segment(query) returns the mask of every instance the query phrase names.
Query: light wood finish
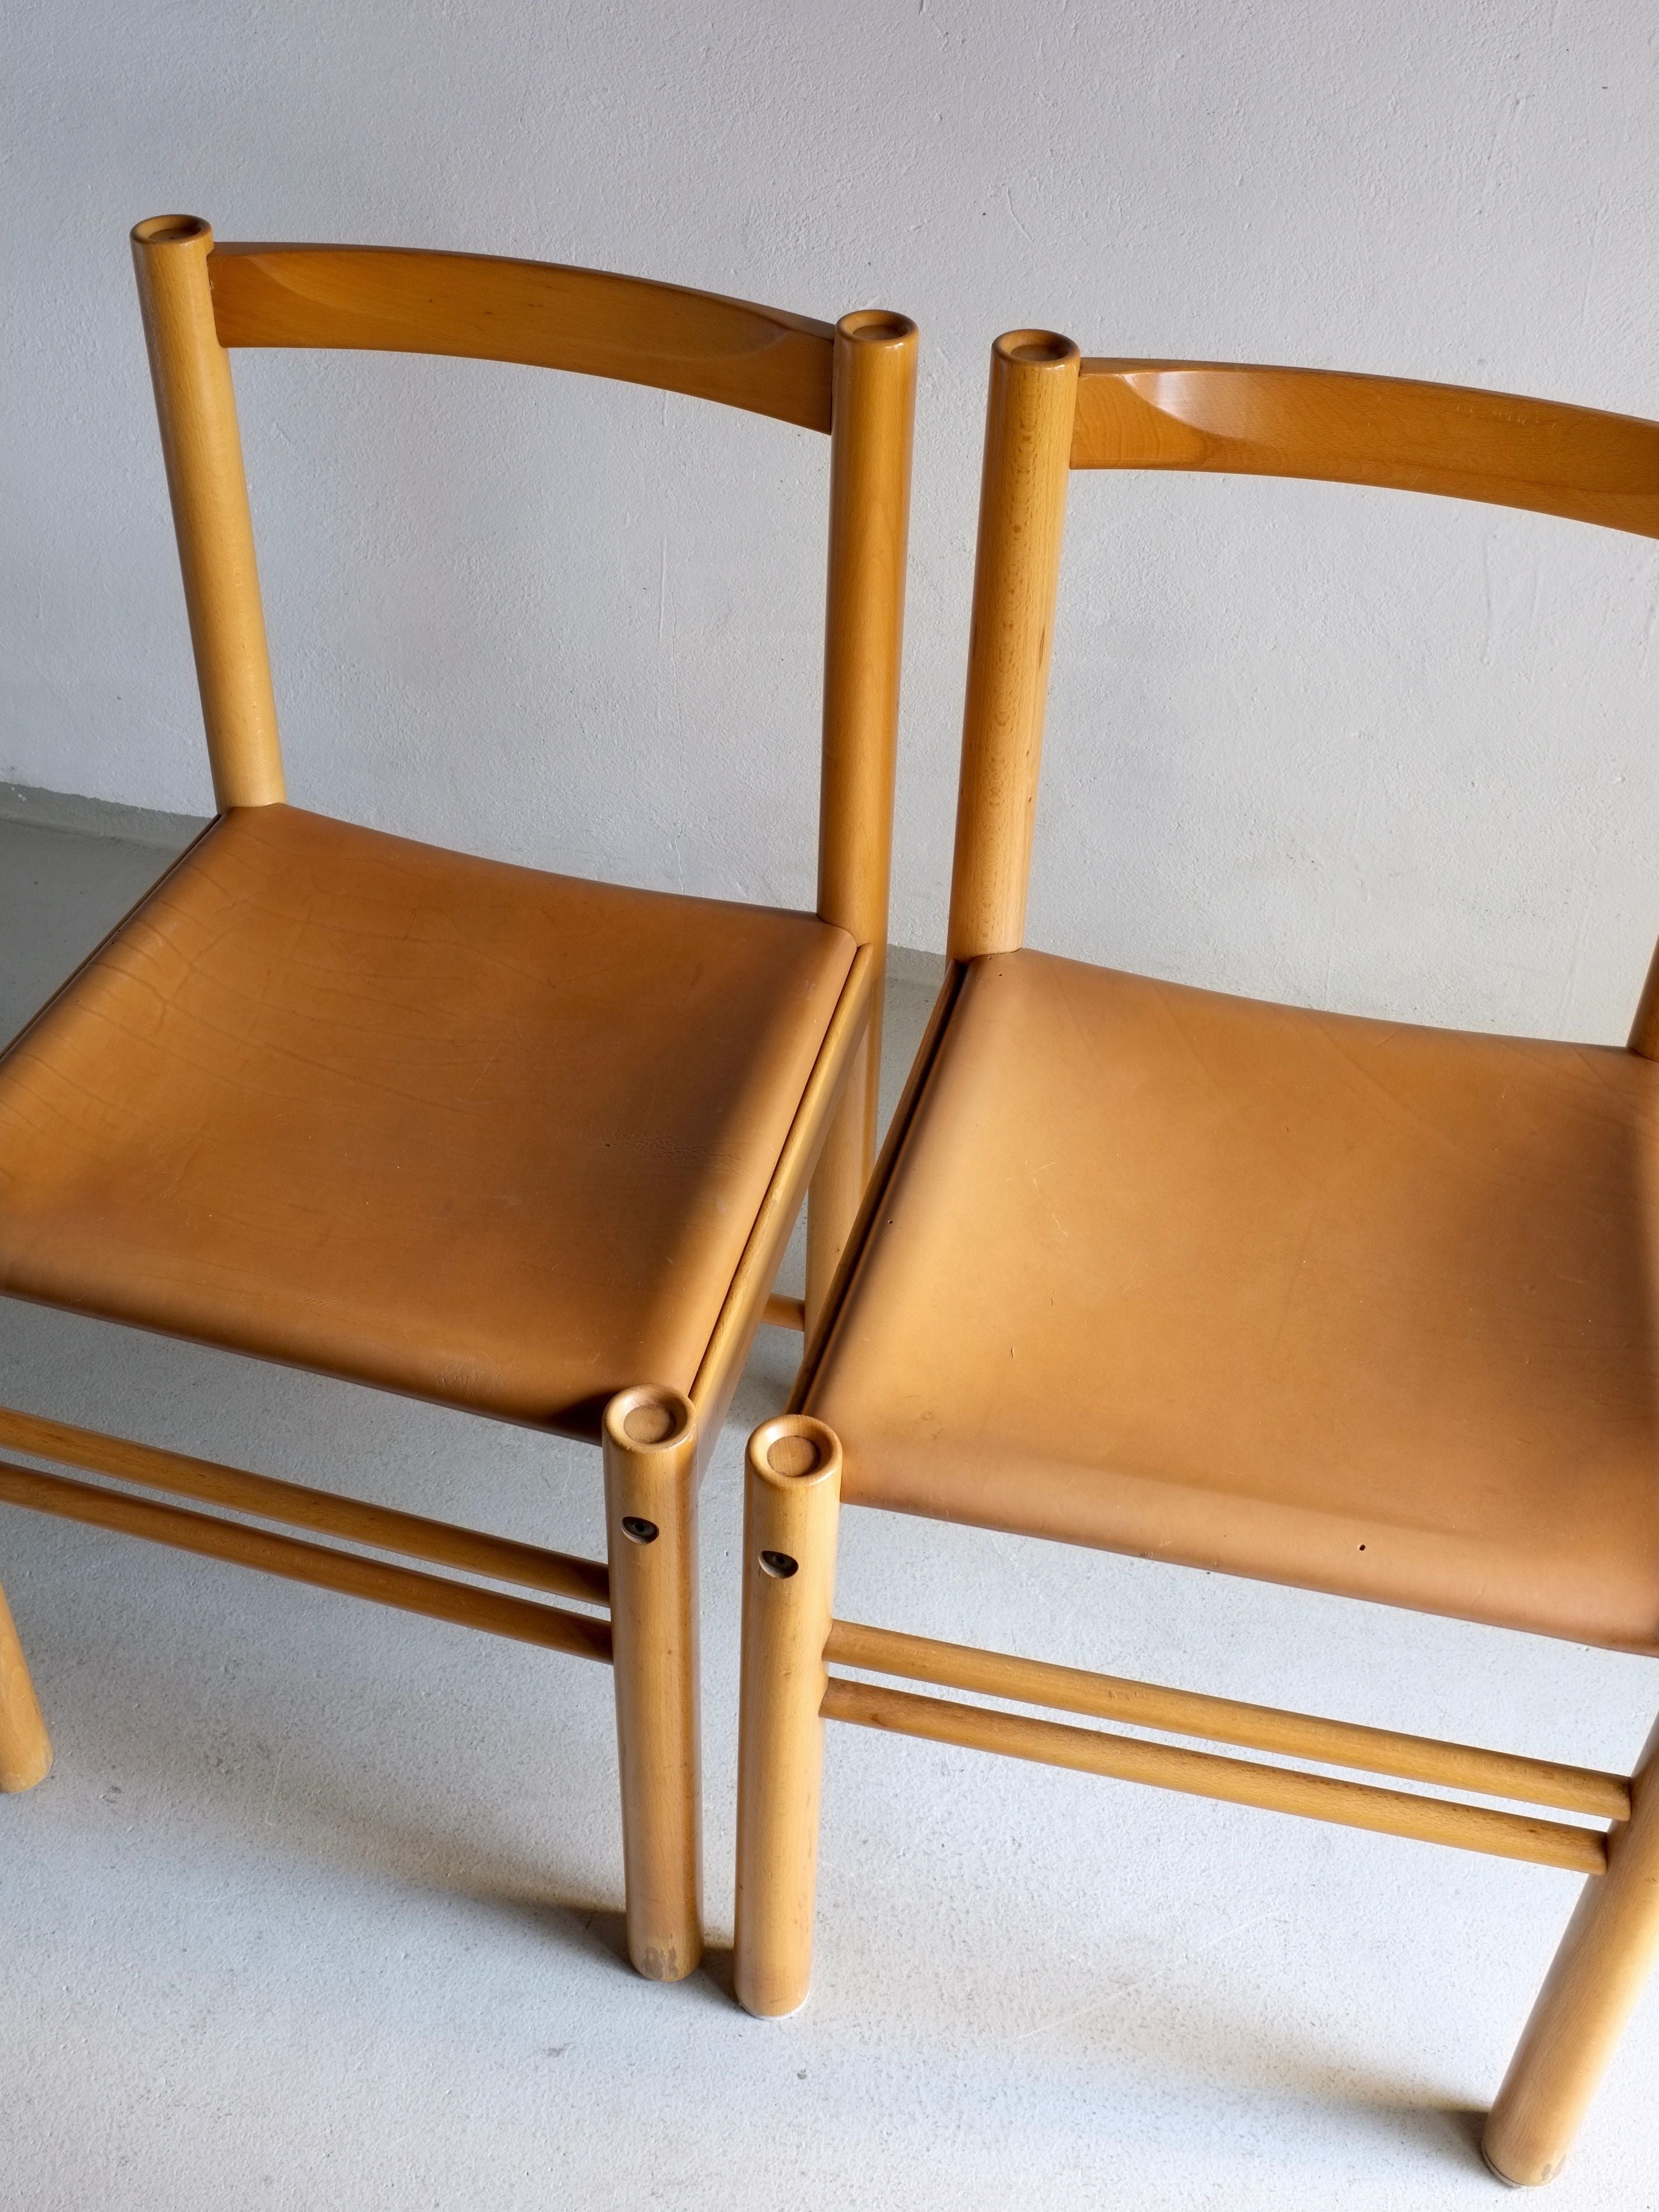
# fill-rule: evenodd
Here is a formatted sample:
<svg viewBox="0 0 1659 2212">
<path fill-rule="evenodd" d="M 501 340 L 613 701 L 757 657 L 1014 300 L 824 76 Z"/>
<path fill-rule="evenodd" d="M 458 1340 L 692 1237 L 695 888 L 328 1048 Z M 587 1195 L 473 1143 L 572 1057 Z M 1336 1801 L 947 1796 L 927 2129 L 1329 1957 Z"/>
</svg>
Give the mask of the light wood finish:
<svg viewBox="0 0 1659 2212">
<path fill-rule="evenodd" d="M 1651 1297 L 1659 1212 L 1659 957 L 1625 1051 L 1435 1030 L 1249 1002 L 1026 951 L 1021 942 L 1068 468 L 1161 467 L 1320 477 L 1481 500 L 1659 537 L 1659 426 L 1501 396 L 1309 373 L 1163 362 L 1079 362 L 1066 339 L 1016 331 L 994 349 L 945 988 L 805 1352 L 790 1404 L 840 1437 L 842 1500 L 1084 1543 L 1659 1656 L 1659 1358 Z M 827 1647 L 840 1663 L 1613 1820 L 1607 1832 L 835 1678 L 823 1716 L 1594 1874 L 1487 2130 L 1488 2159 L 1516 2180 L 1553 2172 L 1659 1946 L 1659 1754 L 1651 1744 L 1636 1778 L 1363 1729 L 838 1622 Z M 750 1798 L 786 1796 L 778 1756 L 748 1723 L 740 1752 Z M 789 1832 L 791 1863 L 810 1864 L 812 1833 Z M 803 1819 L 810 1776 L 776 1817 Z"/>
<path fill-rule="evenodd" d="M 993 348 L 948 939 L 949 956 L 959 961 L 1012 948 L 1022 942 L 1051 651 L 1079 361 L 1075 343 L 1054 333 L 1031 331 L 1006 334 Z"/>
<path fill-rule="evenodd" d="M 802 1332 L 805 1326 L 805 1300 L 786 1294 L 770 1291 L 767 1296 L 762 1315 L 763 1322 L 768 1325 Z"/>
<path fill-rule="evenodd" d="M 804 1404 L 843 1438 L 843 1498 L 1659 1655 L 1659 1407 L 1649 1256 L 1659 1245 L 1659 1066 L 1619 1048 L 1472 1035 L 1259 1003 L 1020 950 L 971 963 L 837 1325 Z"/>
<path fill-rule="evenodd" d="M 1138 1740 L 831 1677 L 822 1705 L 823 1717 L 1204 1796 L 1588 1874 L 1600 1874 L 1607 1858 L 1601 1831 Z"/>
<path fill-rule="evenodd" d="M 189 1496 L 268 1520 L 343 1538 L 352 1542 L 453 1567 L 462 1572 L 568 1596 L 598 1607 L 609 1605 L 609 1574 L 605 1565 L 451 1524 L 0 1407 L 0 1446 L 173 1494 Z"/>
<path fill-rule="evenodd" d="M 890 838 L 900 682 L 917 342 L 916 328 L 907 319 L 873 310 L 847 315 L 836 328 L 827 592 L 823 757 L 817 870 L 817 911 L 822 920 L 848 933 L 860 945 L 881 945 L 886 936 L 890 872 Z"/>
<path fill-rule="evenodd" d="M 913 323 L 878 310 L 845 316 L 836 332 L 817 906 L 819 915 L 878 951 L 868 1022 L 814 1174 L 808 1212 L 805 1326 L 812 1326 L 853 1224 L 872 1161 L 878 1100 L 881 1028 L 890 895 L 891 829 L 900 680 L 917 338 Z"/>
<path fill-rule="evenodd" d="M 0 1793 L 12 1794 L 27 1791 L 46 1778 L 52 1765 L 52 1747 L 4 1591 L 0 1589 Z"/>
<path fill-rule="evenodd" d="M 851 938 L 811 915 L 596 884 L 457 854 L 276 805 L 226 816 L 0 1063 L 0 1289 L 597 1441 L 605 1402 L 642 1375 L 685 1390 L 699 1371 L 749 1250 L 856 954 Z"/>
<path fill-rule="evenodd" d="M 748 1448 L 743 1561 L 743 1624 L 734 1976 L 738 2000 L 753 2014 L 773 2016 L 791 2013 L 805 2002 L 810 1984 L 823 1747 L 820 1706 L 826 1684 L 823 1653 L 832 1616 L 840 1466 L 837 1440 L 821 1423 L 787 1414 L 757 1428 Z"/>
<path fill-rule="evenodd" d="M 629 1956 L 641 1975 L 656 1981 L 678 1981 L 696 1970 L 702 1953 L 696 1526 L 696 1417 L 690 1401 L 679 1393 L 647 1385 L 619 1393 L 605 1408 L 603 1448 Z"/>
<path fill-rule="evenodd" d="M 1406 489 L 1503 505 L 1659 538 L 1659 426 L 1645 420 L 1490 391 L 1321 370 L 1163 361 L 1087 359 L 1082 362 L 1071 447 L 1072 467 L 1156 469 L 1290 477 Z"/>
<path fill-rule="evenodd" d="M 696 1409 L 700 1431 L 708 1443 L 717 1436 L 748 1353 L 850 1065 L 866 1027 L 878 955 L 875 948 L 862 945 L 855 955 L 772 1178 L 690 1393 Z"/>
<path fill-rule="evenodd" d="M 916 334 L 903 319 L 872 309 L 832 326 L 779 310 L 601 272 L 464 255 L 352 247 L 216 245 L 205 222 L 173 216 L 139 224 L 132 240 L 221 817 L 0 1057 L 0 1291 L 601 1441 L 606 1405 L 643 1376 L 604 1437 L 616 1570 L 258 1476 L 0 1411 L 0 1443 L 118 1478 L 600 1604 L 614 1589 L 630 1950 L 642 1973 L 668 1979 L 690 1972 L 700 1951 L 693 1496 L 699 1432 L 712 1442 L 761 1317 L 802 1328 L 805 1303 L 771 1292 L 781 1255 L 844 1090 L 836 1153 L 816 1209 L 818 1257 L 842 1240 L 867 1158 L 886 911 Z M 286 807 L 227 347 L 335 347 L 467 356 L 605 376 L 723 403 L 832 436 L 820 898 L 836 921 L 573 883 L 327 822 Z M 612 1624 L 56 1475 L 16 1468 L 0 1474 L 0 1498 L 597 1658 L 611 1657 Z M 684 1427 L 647 1439 L 631 1424 L 672 1403 Z M 14 1636 L 0 1657 L 26 1686 Z"/>
<path fill-rule="evenodd" d="M 139 223 L 132 232 L 132 245 L 217 807 L 260 806 L 284 798 L 283 767 L 246 489 L 228 360 L 216 336 L 208 264 L 214 246 L 210 227 L 196 217 L 166 216 Z"/>
<path fill-rule="evenodd" d="M 1240 1702 L 838 1620 L 832 1626 L 824 1652 L 825 1662 L 1018 1702 L 1125 1722 L 1135 1726 L 1283 1753 L 1291 1757 L 1620 1821 L 1631 1814 L 1631 1784 L 1623 1776 Z"/>
<path fill-rule="evenodd" d="M 219 345 L 401 351 L 498 361 L 603 376 L 718 402 L 825 433 L 831 429 L 834 329 L 807 317 L 668 284 L 577 267 L 465 253 L 351 246 L 241 243 L 216 246 L 209 267 Z"/>
<path fill-rule="evenodd" d="M 121 1532 L 259 1571 L 557 1651 L 610 1663 L 611 1639 L 611 1622 L 346 1553 L 46 1473 L 0 1462 L 0 1502 Z"/>
<path fill-rule="evenodd" d="M 1659 1955 L 1659 1726 L 1655 1726 L 1632 1780 L 1634 1807 L 1630 1822 L 1608 1838 L 1607 1875 L 1582 1894 L 1487 2120 L 1482 2148 L 1488 2162 L 1503 2179 L 1516 2184 L 1542 2183 L 1558 2172 Z"/>
</svg>

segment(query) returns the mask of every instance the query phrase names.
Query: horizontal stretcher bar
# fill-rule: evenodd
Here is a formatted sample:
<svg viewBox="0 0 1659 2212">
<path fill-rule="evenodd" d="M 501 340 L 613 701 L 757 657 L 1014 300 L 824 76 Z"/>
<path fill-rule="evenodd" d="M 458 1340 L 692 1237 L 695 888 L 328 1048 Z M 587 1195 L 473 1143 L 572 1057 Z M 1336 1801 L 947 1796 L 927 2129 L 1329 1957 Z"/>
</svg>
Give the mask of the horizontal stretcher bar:
<svg viewBox="0 0 1659 2212">
<path fill-rule="evenodd" d="M 805 1333 L 805 1304 L 803 1299 L 775 1291 L 768 1295 L 762 1318 L 767 1324 Z"/>
<path fill-rule="evenodd" d="M 609 1572 L 605 1565 L 179 1454 L 0 1407 L 0 1445 L 86 1471 L 222 1505 L 264 1518 L 479 1575 L 603 1606 L 609 1604 Z"/>
<path fill-rule="evenodd" d="M 108 1528 L 429 1617 L 605 1663 L 612 1660 L 611 1622 L 419 1571 L 49 1474 L 0 1462 L 0 1501 Z"/>
<path fill-rule="evenodd" d="M 1615 1774 L 1318 1717 L 836 1620 L 825 1647 L 826 1662 L 999 1698 L 1310 1760 L 1617 1820 L 1630 1818 L 1629 1781 Z"/>
<path fill-rule="evenodd" d="M 1593 1875 L 1607 1870 L 1606 1841 L 1601 1831 L 1127 1737 L 831 1677 L 820 1708 L 823 1718 L 1222 1800 Z"/>
</svg>

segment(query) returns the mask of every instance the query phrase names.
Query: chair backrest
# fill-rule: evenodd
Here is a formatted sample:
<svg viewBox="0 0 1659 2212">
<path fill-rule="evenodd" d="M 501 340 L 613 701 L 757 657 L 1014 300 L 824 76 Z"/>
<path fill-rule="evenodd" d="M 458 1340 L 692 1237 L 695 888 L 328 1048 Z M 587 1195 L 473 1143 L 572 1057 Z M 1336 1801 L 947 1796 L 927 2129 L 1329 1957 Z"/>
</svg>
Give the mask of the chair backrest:
<svg viewBox="0 0 1659 2212">
<path fill-rule="evenodd" d="M 448 355 L 557 368 L 681 392 L 830 434 L 832 446 L 817 911 L 866 944 L 885 939 L 916 346 L 914 325 L 882 309 L 854 312 L 836 325 L 678 287 L 583 269 L 474 255 L 353 246 L 217 243 L 201 218 L 169 215 L 138 223 L 132 241 L 218 808 L 268 804 L 284 797 L 282 761 L 228 350 L 240 346 L 337 348 Z"/>
<path fill-rule="evenodd" d="M 993 347 L 948 949 L 957 961 L 1018 947 L 1023 939 L 1067 480 L 1072 469 L 1161 469 L 1292 477 L 1427 492 L 1532 510 L 1659 538 L 1659 423 L 1477 390 L 1338 373 L 1235 365 L 1082 358 L 1072 340 L 1049 331 L 1005 333 Z M 1633 1049 L 1659 1059 L 1659 952 L 1656 954 L 1630 1038 Z"/>
</svg>

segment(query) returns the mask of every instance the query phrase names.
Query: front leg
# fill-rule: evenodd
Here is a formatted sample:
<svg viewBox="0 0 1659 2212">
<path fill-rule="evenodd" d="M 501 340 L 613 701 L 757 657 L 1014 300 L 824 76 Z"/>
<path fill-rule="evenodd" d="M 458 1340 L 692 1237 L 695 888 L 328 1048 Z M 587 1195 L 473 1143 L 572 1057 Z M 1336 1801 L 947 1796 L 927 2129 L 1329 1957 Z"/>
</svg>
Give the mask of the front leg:
<svg viewBox="0 0 1659 2212">
<path fill-rule="evenodd" d="M 678 1391 L 647 1385 L 620 1392 L 605 1407 L 603 1448 L 629 1956 L 641 1976 L 672 1982 L 692 1973 L 702 1959 L 701 1802 L 696 1563 L 696 1420 L 690 1401 Z"/>
</svg>

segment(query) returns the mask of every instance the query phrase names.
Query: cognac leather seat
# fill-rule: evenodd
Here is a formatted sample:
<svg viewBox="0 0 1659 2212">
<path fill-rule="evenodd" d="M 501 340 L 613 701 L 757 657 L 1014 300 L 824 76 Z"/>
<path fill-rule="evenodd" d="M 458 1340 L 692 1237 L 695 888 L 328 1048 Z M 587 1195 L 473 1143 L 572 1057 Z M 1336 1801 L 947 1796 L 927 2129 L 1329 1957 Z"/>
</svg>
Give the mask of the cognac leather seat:
<svg viewBox="0 0 1659 2212">
<path fill-rule="evenodd" d="M 1659 1250 L 1659 1065 L 1624 1050 L 1462 1034 L 1252 1002 L 1021 951 L 972 962 L 806 1407 L 841 1437 L 846 1500 L 1069 1540 L 1651 1653 L 1659 1651 L 1659 1413 L 1654 1254 Z"/>
<path fill-rule="evenodd" d="M 223 815 L 0 1060 L 0 1291 L 574 1434 L 595 1435 L 606 1397 L 644 1379 L 689 1391 L 851 963 L 854 940 L 811 915 L 629 890 L 466 857 L 274 804 Z"/>
</svg>

